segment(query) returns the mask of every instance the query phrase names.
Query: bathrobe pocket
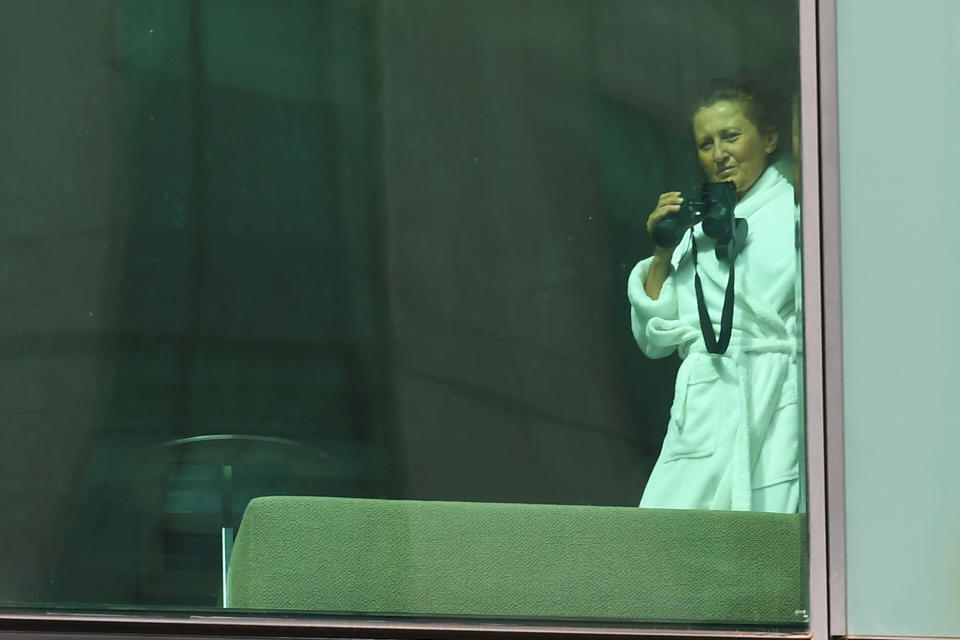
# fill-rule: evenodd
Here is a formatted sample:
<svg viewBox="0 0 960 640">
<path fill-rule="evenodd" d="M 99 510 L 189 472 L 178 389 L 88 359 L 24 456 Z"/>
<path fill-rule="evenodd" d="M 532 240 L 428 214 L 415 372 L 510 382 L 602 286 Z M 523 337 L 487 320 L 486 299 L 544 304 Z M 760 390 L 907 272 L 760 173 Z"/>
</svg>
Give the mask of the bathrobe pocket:
<svg viewBox="0 0 960 640">
<path fill-rule="evenodd" d="M 795 381 L 790 379 L 784 386 L 775 409 L 770 418 L 762 441 L 755 444 L 758 449 L 752 472 L 752 489 L 761 489 L 784 482 L 797 480 L 799 476 L 801 427 L 798 397 Z"/>
<path fill-rule="evenodd" d="M 720 382 L 719 362 L 709 357 L 698 357 L 682 365 L 678 375 L 673 404 L 670 413 L 670 420 L 661 455 L 662 462 L 667 462 L 678 459 L 710 456 L 716 451 L 718 439 L 718 422 L 722 420 L 727 409 L 724 405 Z"/>
</svg>

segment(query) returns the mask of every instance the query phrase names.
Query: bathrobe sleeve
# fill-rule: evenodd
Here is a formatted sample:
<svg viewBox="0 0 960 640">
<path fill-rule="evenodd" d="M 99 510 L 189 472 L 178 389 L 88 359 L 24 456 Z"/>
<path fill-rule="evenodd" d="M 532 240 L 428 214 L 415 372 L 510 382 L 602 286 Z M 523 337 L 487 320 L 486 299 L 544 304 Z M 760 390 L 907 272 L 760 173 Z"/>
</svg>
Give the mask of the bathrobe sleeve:
<svg viewBox="0 0 960 640">
<path fill-rule="evenodd" d="M 687 330 L 679 322 L 676 278 L 674 269 L 665 281 L 658 299 L 653 301 L 647 294 L 644 286 L 653 258 L 651 257 L 638 263 L 633 269 L 629 277 L 627 291 L 631 309 L 631 325 L 633 334 L 637 343 L 645 355 L 651 358 L 663 358 L 673 354 Z"/>
</svg>

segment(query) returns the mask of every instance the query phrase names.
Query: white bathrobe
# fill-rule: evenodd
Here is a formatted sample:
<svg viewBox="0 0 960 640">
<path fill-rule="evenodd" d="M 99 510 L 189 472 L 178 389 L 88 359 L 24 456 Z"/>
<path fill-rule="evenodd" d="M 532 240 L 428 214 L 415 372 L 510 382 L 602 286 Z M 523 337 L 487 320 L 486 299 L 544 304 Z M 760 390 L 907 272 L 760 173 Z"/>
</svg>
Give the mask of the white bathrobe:
<svg viewBox="0 0 960 640">
<path fill-rule="evenodd" d="M 792 185 L 770 166 L 736 206 L 736 216 L 749 220 L 747 244 L 736 260 L 735 299 L 732 340 L 724 356 L 707 353 L 699 324 L 689 232 L 673 254 L 673 269 L 656 301 L 645 294 L 644 285 L 652 258 L 641 261 L 634 267 L 628 282 L 632 329 L 639 347 L 651 358 L 663 358 L 677 350 L 682 361 L 677 377 L 666 438 L 641 500 L 640 507 L 797 512 L 799 504 L 799 450 L 800 426 L 797 379 L 798 326 L 795 293 L 797 270 L 795 244 L 795 211 Z M 717 337 L 729 266 L 716 260 L 713 240 L 703 235 L 699 225 L 695 229 L 699 270 L 710 315 Z"/>
</svg>

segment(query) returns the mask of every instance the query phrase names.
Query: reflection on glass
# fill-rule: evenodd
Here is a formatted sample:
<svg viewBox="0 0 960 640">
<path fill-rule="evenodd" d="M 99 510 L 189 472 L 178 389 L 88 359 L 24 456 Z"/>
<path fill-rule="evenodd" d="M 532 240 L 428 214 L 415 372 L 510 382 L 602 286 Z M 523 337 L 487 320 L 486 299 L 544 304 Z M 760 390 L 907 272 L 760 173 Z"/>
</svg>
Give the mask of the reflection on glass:
<svg viewBox="0 0 960 640">
<path fill-rule="evenodd" d="M 0 204 L 6 225 L 0 240 L 0 285 L 7 307 L 0 321 L 0 397 L 7 408 L 0 479 L 0 600 L 12 607 L 193 610 L 281 607 L 348 613 L 531 617 L 791 624 L 804 622 L 802 523 L 800 516 L 636 509 L 663 491 L 662 468 L 738 462 L 691 506 L 791 511 L 797 508 L 795 395 L 792 306 L 775 302 L 796 273 L 769 210 L 785 191 L 765 153 L 772 131 L 738 96 L 704 102 L 693 120 L 683 113 L 697 89 L 714 77 L 774 76 L 763 88 L 792 87 L 796 73 L 796 5 L 787 0 L 349 0 L 0 0 L 0 67 L 14 88 L 0 102 Z M 749 167 L 733 212 L 750 230 L 736 264 L 734 331 L 725 356 L 709 356 L 699 347 L 692 281 L 683 237 L 663 289 L 674 286 L 684 319 L 673 347 L 687 360 L 642 358 L 625 321 L 624 286 L 637 259 L 654 251 L 643 217 L 665 189 L 687 190 L 730 177 Z M 713 238 L 697 237 L 704 294 L 720 341 L 725 264 L 716 261 Z M 271 571 L 281 571 L 280 550 L 292 551 L 290 567 L 304 568 L 304 557 L 341 562 L 295 593 Z M 781 593 L 744 592 L 722 572 L 694 580 L 702 566 L 769 571 Z M 714 161 L 707 137 L 727 146 L 726 117 L 755 128 L 747 154 Z M 670 413 L 690 427 L 687 457 L 658 459 Z M 252 498 L 308 495 L 320 503 L 260 503 L 250 518 Z M 704 130 L 699 168 L 691 127 Z M 283 531 L 250 530 L 253 521 L 283 525 Z M 410 599 L 378 599 L 380 584 Z M 370 579 L 390 566 L 391 582 Z M 670 405 L 680 379 L 686 393 Z"/>
<path fill-rule="evenodd" d="M 674 398 L 663 448 L 640 501 L 642 507 L 798 512 L 800 495 L 800 427 L 796 376 L 797 332 L 794 188 L 773 164 L 780 140 L 774 108 L 758 90 L 730 81 L 716 81 L 699 96 L 692 113 L 692 147 L 696 151 L 706 185 L 693 190 L 663 192 L 646 225 L 657 245 L 652 257 L 640 262 L 632 272 L 628 288 L 634 337 L 646 355 L 658 359 L 677 352 L 683 360 L 677 375 Z"/>
</svg>

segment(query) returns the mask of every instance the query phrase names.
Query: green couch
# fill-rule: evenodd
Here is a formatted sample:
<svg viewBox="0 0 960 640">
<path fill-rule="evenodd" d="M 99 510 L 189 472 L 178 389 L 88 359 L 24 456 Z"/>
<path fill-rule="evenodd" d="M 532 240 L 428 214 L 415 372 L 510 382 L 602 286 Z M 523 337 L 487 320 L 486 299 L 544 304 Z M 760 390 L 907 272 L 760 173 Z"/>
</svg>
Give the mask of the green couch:
<svg viewBox="0 0 960 640">
<path fill-rule="evenodd" d="M 612 507 L 375 500 L 313 497 L 265 497 L 250 502 L 237 536 L 229 569 L 227 603 L 231 608 L 310 611 L 341 614 L 438 616 L 498 618 L 620 620 L 658 622 L 760 623 L 770 625 L 803 624 L 806 613 L 806 544 L 804 516 L 737 512 L 664 510 Z"/>
</svg>

